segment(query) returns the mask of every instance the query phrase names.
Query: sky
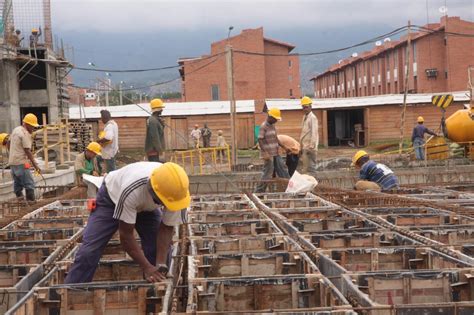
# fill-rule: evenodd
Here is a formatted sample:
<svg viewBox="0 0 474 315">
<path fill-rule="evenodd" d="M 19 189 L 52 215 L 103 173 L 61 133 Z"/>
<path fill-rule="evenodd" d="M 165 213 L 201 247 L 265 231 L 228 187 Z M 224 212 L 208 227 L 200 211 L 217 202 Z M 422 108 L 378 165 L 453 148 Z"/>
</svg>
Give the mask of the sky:
<svg viewBox="0 0 474 315">
<path fill-rule="evenodd" d="M 311 52 L 342 47 L 363 41 L 407 24 L 408 20 L 417 25 L 437 22 L 444 13 L 440 12 L 440 7 L 447 7 L 448 15 L 474 21 L 474 0 L 284 0 L 218 0 L 212 1 L 182 0 L 51 0 L 52 10 L 53 32 L 69 46 L 74 46 L 74 55 L 67 56 L 78 66 L 87 66 L 88 62 L 94 62 L 99 68 L 124 69 L 169 66 L 176 63 L 177 58 L 196 56 L 208 53 L 212 42 L 226 38 L 229 26 L 234 27 L 231 35 L 236 35 L 246 28 L 264 27 L 265 36 L 297 45 L 294 52 Z M 343 53 L 311 58 L 300 58 L 302 81 L 305 88 L 311 89 L 309 78 L 341 59 L 349 56 L 355 51 L 347 51 Z M 135 85 L 161 81 L 178 76 L 177 70 L 165 72 L 122 76 L 116 75 L 112 78 L 115 83 L 124 80 Z M 84 73 L 76 70 L 72 72 L 75 82 L 87 85 L 97 77 L 97 73 Z M 179 81 L 167 86 L 168 90 L 179 90 Z"/>
<path fill-rule="evenodd" d="M 185 0 L 135 0 L 131 1 L 115 0 L 52 0 L 54 23 L 56 28 L 62 31 L 98 31 L 108 33 L 119 33 L 148 32 L 170 30 L 192 31 L 202 29 L 221 29 L 224 34 L 230 24 L 237 28 L 249 28 L 263 25 L 268 30 L 332 26 L 341 27 L 355 24 L 382 23 L 398 26 L 406 23 L 409 19 L 418 23 L 437 20 L 441 14 L 439 8 L 446 5 L 449 15 L 460 15 L 472 19 L 474 15 L 474 0 L 280 0 L 217 0 L 213 1 Z"/>
</svg>

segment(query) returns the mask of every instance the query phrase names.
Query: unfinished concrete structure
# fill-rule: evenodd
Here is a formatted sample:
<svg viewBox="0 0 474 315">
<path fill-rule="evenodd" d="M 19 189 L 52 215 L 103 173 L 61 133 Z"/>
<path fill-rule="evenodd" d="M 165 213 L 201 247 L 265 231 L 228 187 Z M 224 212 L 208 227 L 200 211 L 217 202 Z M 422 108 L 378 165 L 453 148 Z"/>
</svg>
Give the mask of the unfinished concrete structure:
<svg viewBox="0 0 474 315">
<path fill-rule="evenodd" d="M 42 114 L 46 114 L 47 121 L 56 121 L 68 114 L 68 97 L 67 93 L 66 68 L 71 66 L 64 56 L 64 50 L 60 48 L 58 43 L 54 48 L 52 41 L 50 0 L 37 0 L 28 2 L 28 5 L 20 1 L 2 0 L 0 4 L 0 10 L 3 14 L 3 32 L 0 32 L 0 128 L 3 132 L 9 132 L 21 123 L 21 118 L 27 113 L 35 113 L 42 125 Z M 28 41 L 29 34 L 32 28 L 37 28 L 42 26 L 42 33 L 37 42 L 33 44 Z M 25 40 L 15 45 L 11 38 L 15 36 L 13 30 L 21 28 Z"/>
</svg>

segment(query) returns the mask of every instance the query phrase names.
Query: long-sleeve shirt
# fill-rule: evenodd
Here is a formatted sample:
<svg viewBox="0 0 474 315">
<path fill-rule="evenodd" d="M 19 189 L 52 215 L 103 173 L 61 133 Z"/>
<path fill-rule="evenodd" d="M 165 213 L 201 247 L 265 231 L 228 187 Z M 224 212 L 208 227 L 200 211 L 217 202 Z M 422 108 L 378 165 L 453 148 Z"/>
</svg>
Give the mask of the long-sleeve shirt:
<svg viewBox="0 0 474 315">
<path fill-rule="evenodd" d="M 74 166 L 75 172 L 76 170 L 77 180 L 78 184 L 82 182 L 82 174 L 85 174 L 92 175 L 94 171 L 98 173 L 99 173 L 97 160 L 94 158 L 90 160 L 86 159 L 84 151 L 83 153 L 78 154 L 75 160 Z"/>
<path fill-rule="evenodd" d="M 145 153 L 157 153 L 165 151 L 164 127 L 160 119 L 152 115 L 148 118 L 147 123 L 146 133 L 145 146 Z"/>
<path fill-rule="evenodd" d="M 362 165 L 359 176 L 361 180 L 366 180 L 377 183 L 383 190 L 388 190 L 392 189 L 397 188 L 399 184 L 397 176 L 393 172 L 392 170 L 385 165 L 380 163 L 376 163 L 375 161 L 370 160 Z"/>
<path fill-rule="evenodd" d="M 436 136 L 436 133 L 430 130 L 422 124 L 418 124 L 413 130 L 412 135 L 412 142 L 416 139 L 414 138 L 419 138 L 424 139 L 424 134 L 427 133 L 431 135 Z"/>
<path fill-rule="evenodd" d="M 318 121 L 315 115 L 311 111 L 303 117 L 302 125 L 302 129 L 300 138 L 300 142 L 303 150 L 317 150 L 319 144 Z"/>
</svg>

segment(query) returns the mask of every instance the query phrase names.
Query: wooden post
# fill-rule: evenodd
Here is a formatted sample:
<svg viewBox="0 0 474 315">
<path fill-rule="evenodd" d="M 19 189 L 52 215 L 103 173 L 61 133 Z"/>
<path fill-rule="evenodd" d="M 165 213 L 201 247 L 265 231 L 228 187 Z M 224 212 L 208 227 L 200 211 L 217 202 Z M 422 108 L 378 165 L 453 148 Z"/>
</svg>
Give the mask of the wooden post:
<svg viewBox="0 0 474 315">
<path fill-rule="evenodd" d="M 48 144 L 47 129 L 47 125 L 46 114 L 43 113 L 42 115 L 43 123 L 43 144 L 44 162 L 44 170 L 46 170 L 46 172 L 49 168 L 48 151 Z"/>
<path fill-rule="evenodd" d="M 67 117 L 66 119 L 66 141 L 67 159 L 69 161 L 71 161 L 70 149 L 70 145 L 69 128 L 69 122 Z"/>
<path fill-rule="evenodd" d="M 227 90 L 228 98 L 230 103 L 231 137 L 232 159 L 232 163 L 236 166 L 238 162 L 237 157 L 237 150 L 236 127 L 236 103 L 234 93 L 234 85 L 233 62 L 233 52 L 231 44 L 227 44 L 225 49 L 226 53 L 226 63 L 227 85 Z"/>
<path fill-rule="evenodd" d="M 59 126 L 59 135 L 60 159 L 60 165 L 64 165 L 64 149 L 63 132 L 63 125 L 61 119 L 59 122 L 58 128 Z"/>
<path fill-rule="evenodd" d="M 410 30 L 411 28 L 411 23 L 409 20 L 408 25 L 408 30 L 407 47 L 405 57 L 405 67 L 406 67 L 405 71 L 404 88 L 403 107 L 401 117 L 400 133 L 399 152 L 400 156 L 402 153 L 403 145 L 405 117 L 407 101 L 407 97 L 409 81 L 409 74 L 410 62 L 411 38 Z"/>
</svg>

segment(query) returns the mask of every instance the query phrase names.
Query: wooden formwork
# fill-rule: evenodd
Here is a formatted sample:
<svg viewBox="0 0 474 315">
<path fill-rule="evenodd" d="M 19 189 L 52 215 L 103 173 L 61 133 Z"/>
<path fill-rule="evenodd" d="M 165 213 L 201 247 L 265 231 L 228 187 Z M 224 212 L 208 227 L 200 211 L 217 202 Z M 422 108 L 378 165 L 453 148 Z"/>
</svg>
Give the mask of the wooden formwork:
<svg viewBox="0 0 474 315">
<path fill-rule="evenodd" d="M 278 312 L 283 311 L 298 312 L 298 308 L 311 313 L 319 310 L 332 311 L 339 311 L 334 314 L 353 314 L 347 301 L 322 275 L 312 274 L 308 275 L 263 277 L 248 277 L 213 279 L 195 279 L 189 286 L 188 311 L 193 313 L 222 312 L 230 313 L 234 312 L 247 313 Z"/>
<path fill-rule="evenodd" d="M 474 225 L 474 219 L 463 215 L 453 214 L 440 213 L 438 214 L 389 214 L 385 216 L 381 217 L 391 223 L 398 226 L 426 226 L 447 225 L 445 226 L 454 225 Z"/>
<path fill-rule="evenodd" d="M 400 272 L 404 271 L 425 270 L 435 270 L 472 267 L 471 265 L 429 248 L 402 246 L 403 247 L 387 248 L 349 248 L 341 249 L 321 250 L 319 254 L 330 258 L 331 262 L 338 265 L 349 272 L 380 271 L 391 271 L 396 270 Z"/>
<path fill-rule="evenodd" d="M 75 228 L 79 228 L 83 227 L 86 223 L 87 217 L 83 216 L 79 217 L 65 217 L 47 218 L 43 218 L 23 219 L 17 220 L 4 227 L 3 230 L 11 230 L 9 231 L 18 230 L 43 229 L 60 229 Z"/>
<path fill-rule="evenodd" d="M 212 202 L 233 201 L 237 201 L 248 200 L 248 199 L 245 194 L 222 194 L 218 195 L 198 195 L 192 196 L 192 202 L 193 204 L 197 202 Z"/>
<path fill-rule="evenodd" d="M 190 236 L 212 236 L 216 237 L 229 236 L 246 236 L 269 235 L 281 234 L 281 232 L 271 220 L 249 220 L 244 222 L 227 222 L 221 223 L 199 224 L 189 224 L 188 227 Z"/>
<path fill-rule="evenodd" d="M 279 235 L 271 235 L 269 236 L 257 236 L 241 237 L 237 238 L 233 237 L 221 237 L 217 238 L 213 237 L 190 237 L 190 255 L 220 254 L 218 255 L 229 254 L 245 253 L 274 252 L 285 251 L 289 252 L 299 250 L 301 250 L 300 246 L 287 236 Z"/>
<path fill-rule="evenodd" d="M 249 220 L 264 220 L 269 218 L 264 214 L 255 210 L 251 211 L 245 211 L 239 210 L 235 211 L 229 210 L 221 210 L 219 211 L 209 211 L 189 212 L 188 217 L 189 221 L 195 223 L 208 223 L 231 222 L 241 222 Z"/>
<path fill-rule="evenodd" d="M 88 216 L 89 214 L 85 200 L 60 200 L 39 208 L 27 214 L 22 218 L 26 219 L 43 218 L 66 217 L 73 217 Z"/>
<path fill-rule="evenodd" d="M 16 230 L 0 230 L 0 241 L 22 241 L 45 240 L 54 240 L 67 239 L 71 237 L 81 229 L 77 228 L 72 228 L 56 229 L 38 229 Z"/>
<path fill-rule="evenodd" d="M 323 232 L 303 234 L 300 236 L 312 243 L 316 248 L 325 249 L 352 248 L 388 247 L 397 246 L 412 245 L 421 243 L 395 232 L 378 230 L 374 227 L 365 230 L 356 232 L 346 231 L 341 231 Z"/>
<path fill-rule="evenodd" d="M 7 247 L 0 247 L 0 265 L 18 265 L 22 264 L 26 265 L 31 264 L 37 264 L 41 263 L 50 255 L 51 255 L 56 248 L 57 244 L 50 244 L 48 245 L 43 245 Z"/>
<path fill-rule="evenodd" d="M 381 305 L 399 306 L 406 305 L 402 308 L 406 312 L 382 313 L 378 314 L 457 314 L 449 312 L 450 313 L 439 312 L 436 308 L 451 308 L 448 303 L 465 301 L 472 301 L 474 297 L 471 289 L 474 281 L 472 270 L 466 269 L 463 270 L 414 271 L 410 273 L 390 272 L 379 272 L 350 274 L 344 277 L 344 281 L 353 283 L 357 285 L 360 291 L 368 295 L 371 300 Z M 420 313 L 423 303 L 425 308 L 430 311 Z M 412 307 L 411 313 L 407 312 L 410 308 L 410 304 L 421 304 Z M 471 313 L 456 313 L 459 314 L 473 314 Z M 471 311 L 473 306 L 471 302 Z"/>
<path fill-rule="evenodd" d="M 120 282 L 111 282 L 61 285 L 48 287 L 37 287 L 20 302 L 13 307 L 5 314 L 14 315 L 45 314 L 79 315 L 77 314 L 125 314 L 130 315 L 153 314 L 168 314 L 167 305 L 164 301 L 168 300 L 171 293 L 171 283 L 169 282 L 150 284 L 143 281 L 130 281 Z"/>
<path fill-rule="evenodd" d="M 196 202 L 191 205 L 190 210 L 191 212 L 204 211 L 210 211 L 233 210 L 245 210 L 243 211 L 255 210 L 256 208 L 253 204 L 246 200 L 239 201 L 233 201 L 211 202 Z"/>
<path fill-rule="evenodd" d="M 208 279 L 213 278 L 249 276 L 259 277 L 264 276 L 289 275 L 319 273 L 317 267 L 304 252 L 270 252 L 251 253 L 245 253 L 214 255 L 188 256 L 188 273 L 189 281 L 196 281 L 196 278 L 204 278 Z"/>
</svg>

